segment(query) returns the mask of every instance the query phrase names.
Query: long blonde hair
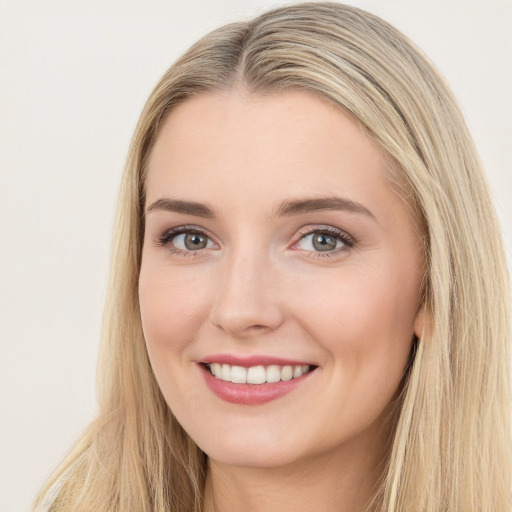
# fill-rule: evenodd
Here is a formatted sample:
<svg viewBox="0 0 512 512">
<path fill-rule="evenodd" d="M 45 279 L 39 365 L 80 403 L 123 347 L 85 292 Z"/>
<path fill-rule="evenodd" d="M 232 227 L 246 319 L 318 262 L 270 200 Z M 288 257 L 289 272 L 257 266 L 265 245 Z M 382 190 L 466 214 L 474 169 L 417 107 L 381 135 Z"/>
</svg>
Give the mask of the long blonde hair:
<svg viewBox="0 0 512 512">
<path fill-rule="evenodd" d="M 205 36 L 171 67 L 153 91 L 143 111 L 132 142 L 121 187 L 115 231 L 113 260 L 98 374 L 99 415 L 43 489 L 37 501 L 40 505 L 51 488 L 55 493 L 51 512 L 174 512 L 201 511 L 207 459 L 178 424 L 161 395 L 148 360 L 140 322 L 138 284 L 144 224 L 144 187 L 147 160 L 164 118 L 178 104 L 197 94 L 242 86 L 260 95 L 298 87 L 328 99 L 358 120 L 395 162 L 395 182 L 423 224 L 426 261 L 424 305 L 429 325 L 418 342 L 402 393 L 399 416 L 380 489 L 372 506 L 383 512 L 510 512 L 511 467 L 509 364 L 510 323 L 508 278 L 500 232 L 478 156 L 462 116 L 447 86 L 425 56 L 397 30 L 376 16 L 355 8 L 333 3 L 306 3 L 275 9 L 249 22 L 230 24 Z"/>
</svg>

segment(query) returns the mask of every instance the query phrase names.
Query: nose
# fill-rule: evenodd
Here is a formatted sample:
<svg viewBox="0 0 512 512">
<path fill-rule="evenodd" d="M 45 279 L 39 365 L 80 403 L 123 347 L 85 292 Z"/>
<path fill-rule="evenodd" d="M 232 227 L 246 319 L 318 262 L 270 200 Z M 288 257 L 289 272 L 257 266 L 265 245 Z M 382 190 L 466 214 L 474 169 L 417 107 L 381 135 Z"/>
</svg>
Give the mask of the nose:
<svg viewBox="0 0 512 512">
<path fill-rule="evenodd" d="M 257 255 L 231 254 L 233 255 L 225 260 L 219 287 L 211 313 L 211 321 L 219 329 L 237 338 L 249 338 L 274 331 L 282 324 L 284 317 L 282 306 L 279 300 L 279 280 L 271 264 L 267 259 Z"/>
</svg>

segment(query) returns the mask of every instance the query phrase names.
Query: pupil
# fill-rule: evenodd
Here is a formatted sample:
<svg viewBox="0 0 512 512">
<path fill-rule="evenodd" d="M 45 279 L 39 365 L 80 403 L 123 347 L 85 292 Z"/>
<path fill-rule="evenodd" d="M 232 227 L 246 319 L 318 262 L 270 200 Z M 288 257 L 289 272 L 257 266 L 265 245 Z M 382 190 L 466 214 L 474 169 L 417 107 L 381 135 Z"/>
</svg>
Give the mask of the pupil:
<svg viewBox="0 0 512 512">
<path fill-rule="evenodd" d="M 336 239 L 330 235 L 322 234 L 316 234 L 313 239 L 313 245 L 317 250 L 322 251 L 327 251 L 332 250 L 336 248 Z"/>
<path fill-rule="evenodd" d="M 198 234 L 187 234 L 184 241 L 186 248 L 190 250 L 194 250 L 201 249 L 205 247 L 207 242 L 205 236 Z"/>
</svg>

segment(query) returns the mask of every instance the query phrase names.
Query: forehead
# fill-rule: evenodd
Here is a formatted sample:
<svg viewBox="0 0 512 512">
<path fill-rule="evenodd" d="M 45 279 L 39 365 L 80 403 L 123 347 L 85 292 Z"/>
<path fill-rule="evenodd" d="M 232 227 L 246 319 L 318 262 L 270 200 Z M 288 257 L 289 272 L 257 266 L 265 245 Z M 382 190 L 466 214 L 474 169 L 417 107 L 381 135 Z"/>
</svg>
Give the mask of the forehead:
<svg viewBox="0 0 512 512">
<path fill-rule="evenodd" d="M 221 183 L 228 187 L 258 184 L 260 189 L 267 189 L 267 193 L 280 187 L 292 187 L 294 193 L 305 194 L 313 186 L 321 193 L 327 193 L 334 187 L 342 187 L 361 194 L 369 183 L 383 184 L 390 162 L 378 144 L 366 135 L 360 124 L 333 104 L 308 92 L 289 91 L 263 95 L 251 95 L 241 90 L 220 93 L 200 95 L 186 101 L 174 109 L 163 124 L 149 159 L 147 189 L 148 196 L 158 195 L 162 187 L 180 190 L 192 187 L 197 191 L 202 188 L 206 192 Z"/>
</svg>

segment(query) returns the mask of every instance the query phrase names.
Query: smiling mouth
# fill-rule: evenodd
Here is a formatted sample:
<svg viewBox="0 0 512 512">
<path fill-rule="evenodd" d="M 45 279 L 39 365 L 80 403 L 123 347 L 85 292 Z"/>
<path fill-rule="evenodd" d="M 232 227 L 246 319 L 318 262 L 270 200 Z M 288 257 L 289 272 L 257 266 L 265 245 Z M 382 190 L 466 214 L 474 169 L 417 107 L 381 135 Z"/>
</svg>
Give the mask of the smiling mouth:
<svg viewBox="0 0 512 512">
<path fill-rule="evenodd" d="M 204 366 L 216 379 L 237 384 L 252 384 L 256 385 L 260 384 L 284 382 L 299 378 L 308 373 L 312 372 L 316 367 L 312 365 L 260 365 L 248 367 L 217 363 L 203 363 Z"/>
</svg>

